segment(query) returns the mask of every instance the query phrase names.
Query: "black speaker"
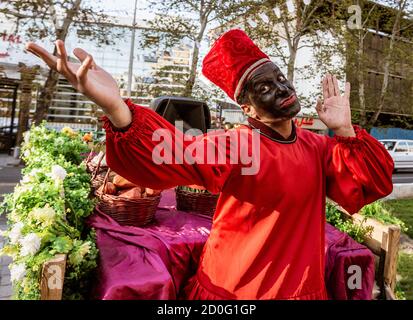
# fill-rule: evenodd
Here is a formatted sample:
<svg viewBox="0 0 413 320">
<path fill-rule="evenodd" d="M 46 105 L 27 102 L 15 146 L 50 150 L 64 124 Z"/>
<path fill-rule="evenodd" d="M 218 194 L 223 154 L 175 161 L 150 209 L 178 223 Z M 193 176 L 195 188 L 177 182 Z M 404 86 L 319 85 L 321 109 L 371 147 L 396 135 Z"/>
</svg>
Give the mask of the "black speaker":
<svg viewBox="0 0 413 320">
<path fill-rule="evenodd" d="M 151 101 L 150 108 L 166 119 L 169 122 L 174 125 L 176 121 L 183 121 L 183 127 L 184 133 L 190 129 L 195 128 L 201 130 L 204 134 L 211 126 L 211 118 L 209 108 L 205 102 L 189 98 L 169 96 L 161 96 Z"/>
</svg>

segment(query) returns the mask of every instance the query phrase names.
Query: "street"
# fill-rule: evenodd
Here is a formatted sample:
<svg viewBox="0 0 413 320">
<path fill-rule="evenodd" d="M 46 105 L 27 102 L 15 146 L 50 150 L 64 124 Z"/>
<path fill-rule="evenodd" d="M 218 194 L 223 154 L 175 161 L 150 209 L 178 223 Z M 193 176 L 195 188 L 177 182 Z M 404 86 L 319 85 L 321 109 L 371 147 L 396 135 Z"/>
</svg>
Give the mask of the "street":
<svg viewBox="0 0 413 320">
<path fill-rule="evenodd" d="M 413 183 L 413 170 L 411 169 L 402 169 L 393 174 L 393 183 Z"/>
<path fill-rule="evenodd" d="M 3 194 L 6 193 L 12 192 L 16 183 L 20 180 L 22 167 L 1 167 L 0 165 L 0 198 L 1 200 Z"/>
<path fill-rule="evenodd" d="M 16 183 L 21 179 L 21 172 L 22 166 L 18 166 L 18 160 L 15 159 L 5 154 L 0 154 L 0 204 L 3 199 L 3 194 L 12 192 Z M 11 258 L 7 256 L 2 256 L 4 257 L 0 257 L 0 300 L 7 300 L 11 299 L 12 293 L 12 288 L 10 276 L 10 272 L 8 266 L 11 262 Z M 4 214 L 0 216 L 0 231 L 3 231 L 7 229 L 7 218 Z M 2 248 L 5 242 L 4 238 L 0 234 L 0 248 Z M 0 208 L 0 214 L 2 211 Z"/>
</svg>

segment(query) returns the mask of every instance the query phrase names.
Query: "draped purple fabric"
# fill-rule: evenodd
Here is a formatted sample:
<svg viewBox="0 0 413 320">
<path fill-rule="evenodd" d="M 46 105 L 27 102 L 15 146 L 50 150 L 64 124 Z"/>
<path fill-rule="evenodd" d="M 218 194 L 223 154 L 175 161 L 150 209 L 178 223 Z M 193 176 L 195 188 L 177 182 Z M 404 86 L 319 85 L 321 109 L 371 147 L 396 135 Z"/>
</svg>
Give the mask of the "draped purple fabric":
<svg viewBox="0 0 413 320">
<path fill-rule="evenodd" d="M 95 297 L 99 299 L 177 299 L 177 294 L 184 285 L 188 278 L 196 272 L 197 264 L 204 244 L 208 236 L 211 225 L 210 218 L 199 215 L 177 211 L 174 206 L 175 194 L 173 190 L 167 190 L 162 193 L 162 198 L 153 223 L 144 228 L 121 226 L 107 215 L 97 209 L 89 219 L 89 224 L 96 229 L 98 246 L 100 255 L 98 275 L 94 290 Z"/>
<path fill-rule="evenodd" d="M 374 283 L 375 274 L 374 255 L 369 249 L 355 241 L 345 233 L 342 232 L 330 225 L 326 223 L 326 250 L 325 273 L 325 281 L 328 295 L 330 299 L 339 300 L 371 300 Z"/>
<path fill-rule="evenodd" d="M 179 299 L 179 293 L 184 287 L 188 279 L 195 274 L 198 263 L 204 244 L 208 237 L 211 226 L 211 218 L 200 215 L 177 211 L 175 207 L 175 194 L 173 190 L 167 190 L 162 193 L 162 198 L 153 223 L 144 228 L 121 226 L 107 215 L 97 209 L 87 222 L 96 229 L 98 245 L 100 256 L 97 280 L 94 286 L 94 297 L 98 299 Z M 374 278 L 374 260 L 370 251 L 333 227 L 326 225 L 326 286 L 331 299 L 370 299 Z M 349 290 L 347 284 L 349 265 L 360 265 L 362 269 L 362 289 Z"/>
</svg>

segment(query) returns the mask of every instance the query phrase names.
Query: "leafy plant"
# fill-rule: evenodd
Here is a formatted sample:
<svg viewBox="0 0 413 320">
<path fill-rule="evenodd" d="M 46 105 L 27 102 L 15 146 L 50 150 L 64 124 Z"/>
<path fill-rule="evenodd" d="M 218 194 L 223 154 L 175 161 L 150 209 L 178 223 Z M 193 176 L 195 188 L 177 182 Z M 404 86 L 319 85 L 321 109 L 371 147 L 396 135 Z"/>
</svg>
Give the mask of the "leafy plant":
<svg viewBox="0 0 413 320">
<path fill-rule="evenodd" d="M 333 203 L 327 202 L 326 205 L 326 218 L 327 222 L 334 226 L 341 231 L 346 233 L 355 240 L 360 243 L 363 243 L 367 238 L 371 236 L 374 227 L 368 226 L 364 226 L 364 220 L 359 224 L 350 219 L 345 219 L 339 209 Z"/>
<path fill-rule="evenodd" d="M 32 128 L 25 136 L 25 141 L 22 148 L 26 166 L 23 170 L 23 178 L 15 188 L 14 192 L 6 196 L 2 206 L 8 214 L 9 229 L 4 233 L 7 241 L 0 254 L 11 256 L 13 260 L 10 269 L 16 299 L 40 299 L 40 278 L 43 264 L 57 254 L 67 254 L 67 259 L 63 295 L 63 299 L 77 299 L 84 298 L 87 293 L 89 279 L 96 265 L 98 251 L 96 247 L 94 231 L 85 229 L 84 219 L 92 213 L 95 200 L 90 198 L 90 178 L 86 171 L 80 155 L 88 152 L 88 147 L 79 134 L 66 127 L 60 132 L 47 129 L 44 124 Z"/>
<path fill-rule="evenodd" d="M 409 300 L 413 300 L 413 272 L 412 268 L 413 262 L 413 255 L 405 252 L 400 252 L 398 259 L 398 263 L 397 267 L 398 279 L 396 286 L 396 297 L 403 300 L 405 299 Z"/>
<path fill-rule="evenodd" d="M 413 198 L 409 198 L 405 199 L 388 200 L 383 203 L 393 216 L 395 216 L 404 222 L 408 230 L 405 233 L 411 238 L 413 238 Z"/>
<path fill-rule="evenodd" d="M 365 216 L 373 218 L 385 224 L 394 224 L 400 226 L 401 230 L 404 232 L 408 231 L 408 227 L 406 225 L 403 221 L 396 217 L 390 212 L 382 201 L 376 201 L 363 207 L 360 213 Z"/>
<path fill-rule="evenodd" d="M 202 188 L 196 188 L 189 186 L 178 186 L 177 189 L 180 190 L 193 193 L 198 193 L 209 194 L 211 193 L 207 190 Z"/>
</svg>

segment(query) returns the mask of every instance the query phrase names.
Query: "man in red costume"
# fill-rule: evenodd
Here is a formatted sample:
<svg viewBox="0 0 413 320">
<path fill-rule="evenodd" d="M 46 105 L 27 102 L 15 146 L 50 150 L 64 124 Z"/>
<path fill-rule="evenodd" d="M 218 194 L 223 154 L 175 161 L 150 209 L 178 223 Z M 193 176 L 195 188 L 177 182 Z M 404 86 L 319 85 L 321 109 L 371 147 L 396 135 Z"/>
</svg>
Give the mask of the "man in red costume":
<svg viewBox="0 0 413 320">
<path fill-rule="evenodd" d="M 324 236 L 326 195 L 354 214 L 366 204 L 389 194 L 392 190 L 393 161 L 383 146 L 363 129 L 352 126 L 349 100 L 350 86 L 347 82 L 344 95 L 340 94 L 336 78 L 328 75 L 323 80 L 324 102 L 318 101 L 317 108 L 320 119 L 336 134 L 333 138 L 318 135 L 295 127 L 292 118 L 301 110 L 294 88 L 275 64 L 240 30 L 231 30 L 219 37 L 203 61 L 203 74 L 238 102 L 248 117 L 248 126 L 218 134 L 229 138 L 244 129 L 251 135 L 254 129 L 259 129 L 259 170 L 253 175 L 243 175 L 241 162 L 231 161 L 217 164 L 204 162 L 189 163 L 155 164 L 151 154 L 159 143 L 151 137 L 157 129 L 163 128 L 171 132 L 170 148 L 174 154 L 191 143 L 199 144 L 203 148 L 214 148 L 219 152 L 220 147 L 207 135 L 195 137 L 189 142 L 168 122 L 150 109 L 135 105 L 130 100 L 122 101 L 114 79 L 94 63 L 92 57 L 79 48 L 73 51 L 82 64 L 67 63 L 67 55 L 62 41 L 57 42 L 59 59 L 32 43 L 27 45 L 28 50 L 38 55 L 52 68 L 56 69 L 68 79 L 74 87 L 102 107 L 106 115 L 107 160 L 110 167 L 123 176 L 137 184 L 157 189 L 164 189 L 179 185 L 202 185 L 212 192 L 220 192 L 219 198 L 209 238 L 204 248 L 196 275 L 191 278 L 184 291 L 185 297 L 191 299 L 327 299 L 324 281 Z M 224 151 L 228 161 L 230 153 L 227 146 Z"/>
</svg>

